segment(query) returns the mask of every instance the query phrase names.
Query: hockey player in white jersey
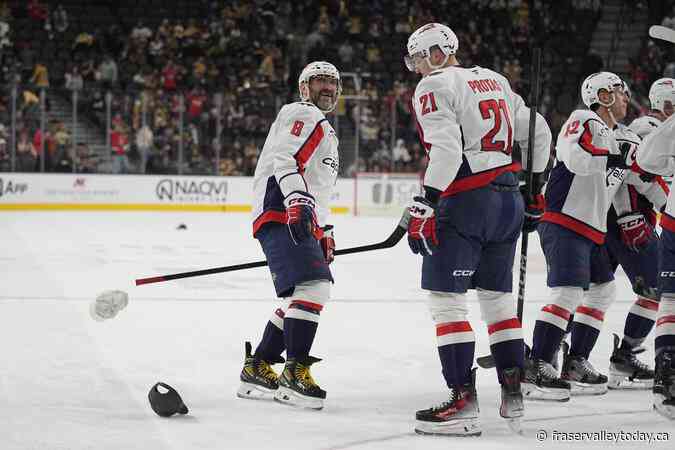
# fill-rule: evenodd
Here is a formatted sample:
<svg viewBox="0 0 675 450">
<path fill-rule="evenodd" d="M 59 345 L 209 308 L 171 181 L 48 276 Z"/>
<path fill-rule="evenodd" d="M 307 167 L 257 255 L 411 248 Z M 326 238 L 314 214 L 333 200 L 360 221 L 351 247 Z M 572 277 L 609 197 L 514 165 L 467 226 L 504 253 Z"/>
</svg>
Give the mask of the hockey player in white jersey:
<svg viewBox="0 0 675 450">
<path fill-rule="evenodd" d="M 659 253 L 659 286 L 661 298 L 656 322 L 655 339 L 655 372 L 653 390 L 653 406 L 661 415 L 675 420 L 675 195 L 671 189 L 665 209 L 661 217 L 661 225 L 662 229 Z M 667 120 L 646 137 L 632 169 L 646 178 L 658 175 L 669 176 L 675 172 L 675 115 L 671 115 Z"/>
<path fill-rule="evenodd" d="M 429 163 L 424 176 L 424 196 L 415 197 L 410 208 L 411 218 L 408 230 L 408 241 L 413 252 L 423 255 L 422 288 L 429 291 L 428 303 L 436 329 L 438 351 L 445 380 L 451 394 L 440 405 L 416 412 L 416 432 L 423 434 L 476 435 L 481 433 L 473 364 L 476 335 L 467 319 L 467 289 L 476 289 L 483 320 L 487 323 L 491 350 L 496 363 L 502 396 L 500 415 L 514 424 L 524 413 L 520 384 L 522 378 L 524 343 L 512 293 L 512 272 L 516 243 L 523 227 L 524 211 L 528 213 L 527 226 L 530 230 L 544 211 L 534 198 L 523 199 L 519 191 L 517 173 L 522 167 L 510 157 L 514 143 L 518 141 L 523 152 L 533 151 L 534 191 L 539 194 L 544 183 L 544 171 L 550 156 L 551 133 L 542 115 L 536 118 L 536 149 L 528 148 L 529 110 L 520 96 L 513 92 L 506 78 L 491 70 L 480 67 L 461 68 L 455 56 L 459 42 L 452 30 L 443 24 L 430 23 L 415 31 L 408 40 L 406 62 L 409 69 L 423 76 L 412 98 L 421 140 L 428 153 Z"/>
<path fill-rule="evenodd" d="M 594 267 L 596 275 L 614 273 L 620 264 L 630 281 L 639 298 L 631 308 L 625 323 L 623 340 L 614 334 L 614 349 L 610 359 L 610 370 L 608 383 L 603 377 L 591 377 L 574 359 L 580 357 L 588 361 L 602 327 L 606 311 L 614 296 L 596 298 L 590 288 L 576 310 L 570 326 L 571 334 L 571 346 L 564 359 L 561 378 L 571 383 L 571 395 L 598 394 L 606 393 L 607 388 L 652 388 L 653 373 L 648 366 L 637 359 L 636 353 L 640 352 L 640 346 L 653 326 L 659 299 L 657 284 L 658 236 L 654 230 L 656 222 L 656 212 L 665 205 L 667 187 L 660 177 L 652 182 L 643 181 L 635 172 L 626 171 L 623 181 L 617 187 L 613 197 L 607 218 L 607 232 L 603 246 L 608 258 L 598 258 Z M 619 148 L 626 149 L 626 166 L 631 166 L 639 149 L 641 138 L 624 125 L 617 124 L 613 132 Z M 608 284 L 606 291 L 614 293 L 613 285 Z"/>
<path fill-rule="evenodd" d="M 649 113 L 643 116 L 636 118 L 628 127 L 643 139 L 669 117 L 675 110 L 675 79 L 671 78 L 662 78 L 657 80 L 651 85 L 649 93 L 650 109 Z"/>
<path fill-rule="evenodd" d="M 333 278 L 328 266 L 333 261 L 334 243 L 332 226 L 326 224 L 332 190 L 335 184 L 339 165 L 337 136 L 324 115 L 335 108 L 341 92 L 340 74 L 333 64 L 321 61 L 308 64 L 299 76 L 299 89 L 301 101 L 283 106 L 271 127 L 256 168 L 254 179 L 253 235 L 259 241 L 266 256 L 277 295 L 285 303 L 274 312 L 267 324 L 261 341 L 252 355 L 250 343 L 246 342 L 246 354 L 238 396 L 251 399 L 272 398 L 283 403 L 315 409 L 322 409 L 326 392 L 319 387 L 310 374 L 310 366 L 321 360 L 309 355 L 318 325 L 320 313 L 328 299 Z M 278 376 L 270 365 L 284 361 L 281 355 L 285 349 L 287 358 L 283 372 Z"/>
<path fill-rule="evenodd" d="M 608 267 L 608 256 L 604 245 L 607 214 L 613 194 L 624 178 L 627 166 L 612 130 L 626 113 L 627 99 L 622 80 L 613 73 L 601 72 L 588 76 L 581 86 L 582 101 L 590 109 L 574 111 L 562 127 L 556 144 L 557 162 L 551 173 L 546 189 L 546 210 L 538 229 L 547 264 L 547 284 L 552 290 L 551 301 L 542 308 L 535 325 L 531 358 L 528 364 L 523 390 L 525 398 L 564 401 L 570 398 L 570 382 L 606 388 L 607 378 L 596 371 L 584 355 L 571 354 L 568 360 L 567 381 L 560 379 L 552 364 L 571 317 L 586 295 L 593 308 L 587 311 L 591 318 L 604 311 L 614 298 L 613 272 L 607 270 L 597 271 L 596 267 Z"/>
<path fill-rule="evenodd" d="M 610 359 L 610 370 L 608 386 L 615 389 L 630 388 L 652 388 L 654 371 L 635 356 L 644 350 L 642 344 L 654 325 L 659 306 L 658 279 L 658 236 L 653 230 L 656 225 L 656 215 L 665 205 L 670 188 L 659 175 L 650 182 L 624 183 L 614 199 L 608 218 L 607 246 L 613 265 L 620 264 L 630 280 L 637 297 L 626 317 L 622 339 L 614 334 L 614 349 Z M 663 78 L 652 83 L 649 93 L 651 109 L 649 113 L 634 120 L 628 127 L 640 137 L 627 138 L 624 142 L 639 141 L 653 131 L 672 114 L 675 103 L 675 79 Z M 631 165 L 636 158 L 637 146 L 632 145 L 626 162 Z M 626 233 L 631 233 L 633 237 L 627 239 Z"/>
</svg>

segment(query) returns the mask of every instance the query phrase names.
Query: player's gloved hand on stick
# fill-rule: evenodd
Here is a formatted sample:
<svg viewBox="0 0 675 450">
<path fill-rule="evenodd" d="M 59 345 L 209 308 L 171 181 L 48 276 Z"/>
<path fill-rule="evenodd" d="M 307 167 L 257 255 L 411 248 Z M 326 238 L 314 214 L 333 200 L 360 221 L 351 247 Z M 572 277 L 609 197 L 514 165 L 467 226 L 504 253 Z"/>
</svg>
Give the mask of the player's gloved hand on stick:
<svg viewBox="0 0 675 450">
<path fill-rule="evenodd" d="M 438 240 L 436 228 L 435 205 L 429 200 L 420 196 L 415 196 L 409 208 L 409 212 L 411 217 L 408 226 L 408 242 L 411 249 L 414 254 L 420 254 L 424 256 L 430 256 L 438 247 Z"/>
<path fill-rule="evenodd" d="M 632 212 L 622 215 L 617 219 L 617 223 L 620 229 L 622 242 L 632 251 L 637 252 L 649 242 L 653 234 L 653 228 L 646 220 L 643 214 L 639 212 Z"/>
<path fill-rule="evenodd" d="M 544 196 L 541 192 L 546 181 L 546 176 L 545 172 L 533 173 L 533 184 L 531 188 L 526 185 L 521 186 L 520 191 L 525 204 L 525 213 L 523 227 L 523 233 L 529 233 L 535 231 L 544 212 L 545 206 Z"/>
<path fill-rule="evenodd" d="M 334 237 L 334 229 L 333 225 L 325 225 L 323 228 L 323 235 L 320 241 L 320 245 L 324 255 L 325 260 L 327 264 L 331 264 L 334 259 L 335 244 Z"/>
<path fill-rule="evenodd" d="M 620 153 L 618 154 L 611 154 L 607 155 L 607 168 L 616 168 L 625 169 L 630 168 L 631 164 L 630 159 L 631 157 L 630 152 L 631 148 L 631 144 L 627 142 L 623 142 L 618 146 Z"/>
<path fill-rule="evenodd" d="M 307 192 L 292 192 L 284 201 L 287 214 L 287 225 L 293 241 L 297 244 L 314 235 L 317 228 L 317 224 L 315 212 L 315 202 L 313 197 Z"/>
</svg>

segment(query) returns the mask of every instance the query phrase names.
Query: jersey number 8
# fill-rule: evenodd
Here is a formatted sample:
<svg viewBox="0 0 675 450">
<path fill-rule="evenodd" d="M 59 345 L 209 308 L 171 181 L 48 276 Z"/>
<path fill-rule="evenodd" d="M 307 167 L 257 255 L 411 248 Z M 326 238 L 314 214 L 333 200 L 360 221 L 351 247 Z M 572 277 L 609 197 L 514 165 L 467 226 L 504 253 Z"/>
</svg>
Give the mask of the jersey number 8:
<svg viewBox="0 0 675 450">
<path fill-rule="evenodd" d="M 512 140 L 513 132 L 510 120 L 509 112 L 506 103 L 504 99 L 494 100 L 496 99 L 488 99 L 479 102 L 479 108 L 483 119 L 488 120 L 494 117 L 494 125 L 490 131 L 481 139 L 482 151 L 497 151 L 502 152 L 508 155 L 512 154 Z M 503 137 L 502 122 L 502 115 L 506 123 L 506 140 L 494 140 L 498 133 Z"/>
</svg>

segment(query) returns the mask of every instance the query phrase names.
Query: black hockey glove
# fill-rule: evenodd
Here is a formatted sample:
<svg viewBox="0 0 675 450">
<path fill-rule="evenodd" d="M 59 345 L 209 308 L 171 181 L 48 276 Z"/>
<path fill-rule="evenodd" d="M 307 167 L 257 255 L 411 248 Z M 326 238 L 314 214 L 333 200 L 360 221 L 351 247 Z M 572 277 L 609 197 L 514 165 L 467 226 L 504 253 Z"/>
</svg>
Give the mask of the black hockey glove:
<svg viewBox="0 0 675 450">
<path fill-rule="evenodd" d="M 619 146 L 620 154 L 609 154 L 607 157 L 607 169 L 616 168 L 625 169 L 630 168 L 630 164 L 628 161 L 629 155 L 631 148 L 631 144 L 627 142 L 622 142 Z"/>
<path fill-rule="evenodd" d="M 544 196 L 542 190 L 547 180 L 547 172 L 533 173 L 533 183 L 531 188 L 526 184 L 520 187 L 520 191 L 525 204 L 525 213 L 523 225 L 523 233 L 530 233 L 535 231 L 544 212 L 545 206 Z"/>
</svg>

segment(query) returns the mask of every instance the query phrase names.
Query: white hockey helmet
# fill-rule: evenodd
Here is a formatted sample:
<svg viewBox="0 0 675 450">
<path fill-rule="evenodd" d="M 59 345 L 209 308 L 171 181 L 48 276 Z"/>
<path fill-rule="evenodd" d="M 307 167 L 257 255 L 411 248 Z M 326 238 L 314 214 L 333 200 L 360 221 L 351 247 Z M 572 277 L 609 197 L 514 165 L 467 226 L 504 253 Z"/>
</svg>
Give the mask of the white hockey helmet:
<svg viewBox="0 0 675 450">
<path fill-rule="evenodd" d="M 632 91 L 631 91 L 629 83 L 624 80 L 623 79 L 624 87 L 624 92 L 628 98 L 629 102 L 632 97 Z"/>
<path fill-rule="evenodd" d="M 447 26 L 439 23 L 429 23 L 419 28 L 414 32 L 410 36 L 407 43 L 407 54 L 404 58 L 405 64 L 410 71 L 415 71 L 415 58 L 424 58 L 432 69 L 438 68 L 443 65 L 449 56 L 453 55 L 457 52 L 459 45 L 458 39 L 454 32 Z M 439 66 L 434 66 L 429 59 L 431 49 L 436 46 L 446 55 L 445 61 Z"/>
<path fill-rule="evenodd" d="M 600 101 L 599 96 L 599 92 L 603 89 L 610 93 L 612 93 L 617 86 L 624 92 L 626 92 L 626 85 L 616 74 L 609 72 L 598 72 L 587 77 L 582 84 L 581 89 L 581 95 L 583 103 L 590 108 L 592 105 L 597 104 L 607 107 L 611 106 L 614 102 L 614 96 L 611 103 L 605 104 Z"/>
<path fill-rule="evenodd" d="M 662 78 L 655 81 L 652 85 L 649 92 L 649 98 L 651 106 L 651 109 L 663 112 L 665 102 L 670 101 L 675 107 L 675 79 L 671 78 Z"/>
<path fill-rule="evenodd" d="M 309 83 L 312 78 L 316 76 L 326 76 L 334 78 L 337 80 L 337 91 L 335 99 L 332 106 L 328 110 L 324 110 L 324 112 L 330 112 L 335 108 L 342 91 L 342 85 L 339 71 L 333 64 L 323 61 L 315 61 L 308 64 L 302 71 L 298 80 L 298 87 L 301 100 L 307 102 L 311 102 L 309 87 Z"/>
</svg>

